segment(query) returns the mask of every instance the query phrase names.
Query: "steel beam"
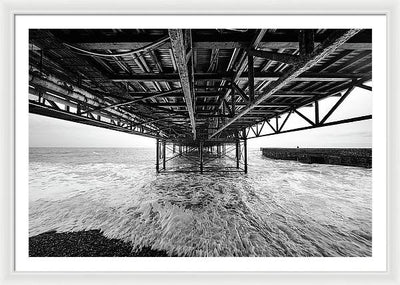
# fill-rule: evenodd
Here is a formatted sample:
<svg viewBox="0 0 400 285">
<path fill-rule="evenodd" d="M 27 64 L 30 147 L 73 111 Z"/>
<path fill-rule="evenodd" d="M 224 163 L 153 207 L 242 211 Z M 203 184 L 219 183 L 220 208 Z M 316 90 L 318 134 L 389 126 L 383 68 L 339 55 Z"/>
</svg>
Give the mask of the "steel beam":
<svg viewBox="0 0 400 285">
<path fill-rule="evenodd" d="M 320 122 L 319 115 L 319 102 L 317 100 L 314 102 L 315 114 L 315 123 L 317 126 Z"/>
<path fill-rule="evenodd" d="M 355 35 L 361 30 L 358 29 L 353 29 L 347 30 L 345 32 L 328 37 L 328 39 L 317 48 L 312 54 L 302 57 L 302 60 L 286 73 L 278 80 L 274 83 L 270 84 L 265 93 L 257 98 L 255 101 L 250 103 L 250 105 L 242 110 L 234 117 L 228 121 L 215 132 L 210 136 L 212 138 L 233 123 L 245 115 L 255 107 L 260 104 L 265 100 L 272 96 L 276 92 L 278 92 L 281 88 L 285 86 L 295 78 L 312 67 L 320 61 L 327 56 L 331 54 L 339 47 L 348 40 Z"/>
<path fill-rule="evenodd" d="M 131 129 L 129 125 L 125 124 L 128 122 L 124 121 L 125 126 L 113 124 L 108 122 L 102 121 L 88 117 L 82 116 L 77 113 L 73 113 L 69 111 L 62 110 L 53 108 L 52 106 L 45 105 L 41 103 L 29 101 L 29 112 L 32 113 L 64 120 L 95 126 L 117 131 L 129 133 L 154 138 L 159 137 L 163 137 L 165 134 L 157 134 L 158 130 L 154 129 L 143 128 L 139 129 Z M 79 107 L 77 111 L 79 112 Z M 115 120 L 119 122 L 116 118 Z"/>
<path fill-rule="evenodd" d="M 314 30 L 310 29 L 304 29 L 299 31 L 299 51 L 300 55 L 306 55 L 311 54 L 314 50 Z"/>
<path fill-rule="evenodd" d="M 166 168 L 166 143 L 164 140 L 162 143 L 162 150 L 163 166 L 163 170 L 167 169 Z"/>
<path fill-rule="evenodd" d="M 203 171 L 203 143 L 204 142 L 200 141 L 199 146 L 199 150 L 200 166 L 200 172 L 202 175 Z"/>
<path fill-rule="evenodd" d="M 241 76 L 245 69 L 248 65 L 248 52 L 245 51 L 239 61 L 239 65 L 234 74 L 231 78 L 231 82 L 235 83 Z M 262 40 L 264 36 L 267 31 L 266 29 L 258 29 L 260 30 L 256 30 L 256 32 L 252 40 L 247 48 L 250 49 L 254 49 L 258 47 L 258 45 Z M 230 94 L 232 90 L 228 89 L 226 93 L 222 96 L 220 96 L 219 101 L 219 105 L 218 110 L 222 105 L 222 103 L 225 98 Z"/>
<path fill-rule="evenodd" d="M 274 135 L 299 131 L 307 130 L 317 128 L 342 124 L 350 123 L 355 122 L 372 119 L 372 115 L 366 115 L 364 116 L 354 117 L 346 119 L 331 122 L 323 123 L 318 124 L 320 125 L 315 125 L 297 128 L 295 129 L 291 129 L 278 132 L 270 133 L 262 135 L 247 138 L 250 139 Z"/>
<path fill-rule="evenodd" d="M 293 65 L 297 63 L 300 59 L 300 57 L 295 55 L 284 53 L 280 53 L 267 51 L 261 50 L 251 50 L 250 49 L 249 54 L 258 57 L 265 58 L 269 60 L 286 63 L 287 64 Z"/>
<path fill-rule="evenodd" d="M 321 121 L 321 124 L 325 123 L 326 121 L 332 114 L 341 104 L 347 97 L 352 91 L 354 88 L 355 87 L 350 87 L 340 98 L 335 104 L 328 112 Z"/>
<path fill-rule="evenodd" d="M 82 114 L 91 112 L 105 110 L 111 108 L 119 107 L 129 105 L 140 102 L 141 101 L 165 96 L 179 92 L 183 91 L 181 90 L 183 89 L 179 88 L 178 89 L 166 91 L 164 92 L 160 92 L 153 94 L 145 96 L 144 96 L 141 98 L 130 100 L 126 102 L 119 103 L 113 104 L 100 108 L 94 109 L 95 110 L 90 110 L 83 112 L 82 113 Z"/>
<path fill-rule="evenodd" d="M 159 163 L 160 151 L 159 144 L 159 140 L 157 137 L 156 142 L 156 172 L 159 173 Z"/>
<path fill-rule="evenodd" d="M 238 140 L 237 139 L 235 144 L 236 146 L 236 168 L 238 168 L 239 170 L 240 164 L 240 141 Z"/>
<path fill-rule="evenodd" d="M 170 82 L 180 81 L 179 73 L 134 73 L 136 74 L 114 76 L 110 78 L 111 81 L 116 82 Z M 365 73 L 343 73 L 321 72 L 305 72 L 292 81 L 310 82 L 315 81 L 321 82 L 319 81 L 346 81 L 350 79 L 355 79 L 364 77 Z M 221 72 L 217 73 L 194 73 L 194 81 L 218 81 L 225 80 L 230 81 L 235 74 L 231 72 Z M 261 80 L 276 81 L 284 74 L 279 72 L 254 72 L 253 74 L 255 80 Z M 251 76 L 248 72 L 244 72 L 235 80 L 247 80 Z M 225 88 L 220 86 L 217 88 Z M 173 89 L 170 93 L 174 93 Z M 297 63 L 300 60 L 296 60 Z"/>
<path fill-rule="evenodd" d="M 249 94 L 249 98 L 250 102 L 254 101 L 255 96 L 254 91 L 255 93 L 254 86 L 254 62 L 253 53 L 252 55 L 249 51 L 248 58 L 248 82 Z"/>
<path fill-rule="evenodd" d="M 247 148 L 247 137 L 245 137 L 243 141 L 244 153 L 244 173 L 247 174 L 248 172 L 248 165 Z"/>
<path fill-rule="evenodd" d="M 184 31 L 180 29 L 172 29 L 168 30 L 171 41 L 171 45 L 180 78 L 181 84 L 183 91 L 187 109 L 189 114 L 194 139 L 196 139 L 196 129 L 195 114 L 193 100 L 194 96 L 193 81 L 193 75 L 189 74 L 189 71 L 187 63 L 187 52 L 186 48 L 184 35 Z"/>
<path fill-rule="evenodd" d="M 128 50 L 142 48 L 154 42 L 151 41 L 133 41 L 130 39 L 126 41 L 119 41 L 107 42 L 96 39 L 96 42 L 81 42 L 75 43 L 75 45 L 85 49 L 94 50 Z M 236 41 L 233 37 L 231 40 L 207 40 L 205 39 L 201 41 L 195 39 L 193 42 L 193 49 L 235 49 L 246 48 L 249 46 L 249 42 L 238 39 Z M 294 38 L 287 38 L 283 37 L 282 39 L 262 42 L 261 41 L 258 48 L 267 49 L 299 49 L 299 41 Z M 372 46 L 370 38 L 363 41 L 345 43 L 342 48 L 346 50 L 372 50 Z M 171 44 L 167 42 L 157 47 L 162 49 L 171 48 Z M 321 41 L 317 40 L 315 42 L 315 46 L 321 44 Z"/>
</svg>

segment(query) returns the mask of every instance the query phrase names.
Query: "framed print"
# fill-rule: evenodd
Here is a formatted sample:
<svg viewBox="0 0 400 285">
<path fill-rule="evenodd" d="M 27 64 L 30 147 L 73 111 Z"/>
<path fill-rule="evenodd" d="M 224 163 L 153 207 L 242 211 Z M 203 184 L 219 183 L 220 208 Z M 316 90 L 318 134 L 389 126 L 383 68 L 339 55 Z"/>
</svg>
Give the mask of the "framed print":
<svg viewBox="0 0 400 285">
<path fill-rule="evenodd" d="M 88 275 L 79 282 L 93 282 L 105 273 L 103 282 L 116 276 L 122 281 L 160 282 L 166 273 L 170 282 L 183 282 L 188 272 L 207 282 L 269 281 L 284 283 L 299 282 L 364 282 L 397 283 L 395 261 L 397 247 L 390 242 L 396 235 L 397 228 L 388 217 L 397 196 L 391 189 L 398 182 L 389 180 L 397 157 L 392 148 L 397 132 L 392 132 L 392 111 L 397 101 L 391 97 L 394 62 L 399 59 L 392 56 L 391 17 L 385 12 L 349 13 L 195 13 L 27 13 L 12 12 L 13 89 L 8 91 L 14 107 L 14 186 L 12 191 L 11 248 L 8 276 L 12 282 L 23 282 L 23 276 L 56 273 L 44 281 L 61 276 Z"/>
</svg>

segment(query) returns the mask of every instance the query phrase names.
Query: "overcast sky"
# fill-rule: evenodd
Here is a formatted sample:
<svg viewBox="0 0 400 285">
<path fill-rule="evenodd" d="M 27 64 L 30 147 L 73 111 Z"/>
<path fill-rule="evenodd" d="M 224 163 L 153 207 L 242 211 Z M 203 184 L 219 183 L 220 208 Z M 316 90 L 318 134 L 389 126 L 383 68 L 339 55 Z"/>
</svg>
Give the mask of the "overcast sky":
<svg viewBox="0 0 400 285">
<path fill-rule="evenodd" d="M 154 139 L 129 134 L 47 117 L 33 114 L 29 114 L 29 139 L 30 147 L 154 147 L 155 143 Z M 340 125 L 265 137 L 249 140 L 249 147 L 365 147 L 372 147 L 372 120 L 358 122 Z M 368 115 L 372 113 L 372 92 L 361 89 L 355 89 L 346 99 L 333 114 L 328 121 L 332 121 L 337 120 L 364 115 Z M 291 115 L 285 126 L 287 128 L 306 126 L 307 124 L 304 120 L 296 115 Z M 337 97 L 327 99 L 320 103 L 321 117 L 328 112 L 329 108 L 339 99 Z M 309 118 L 313 118 L 314 108 L 302 108 L 301 112 Z"/>
</svg>

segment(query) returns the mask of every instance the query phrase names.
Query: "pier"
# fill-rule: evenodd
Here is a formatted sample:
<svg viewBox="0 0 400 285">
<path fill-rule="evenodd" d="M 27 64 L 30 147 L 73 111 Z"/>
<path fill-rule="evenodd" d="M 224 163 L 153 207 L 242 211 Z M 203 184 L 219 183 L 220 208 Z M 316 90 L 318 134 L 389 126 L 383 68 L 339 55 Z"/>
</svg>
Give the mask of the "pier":
<svg viewBox="0 0 400 285">
<path fill-rule="evenodd" d="M 372 91 L 372 87 L 367 84 L 372 78 L 372 30 L 351 29 L 347 30 L 320 29 L 316 30 L 245 29 L 241 30 L 217 29 L 123 29 L 103 30 L 31 29 L 29 36 L 29 111 L 32 113 L 132 134 L 154 138 L 156 157 L 155 168 L 157 172 L 168 172 L 168 162 L 178 157 L 185 157 L 194 161 L 195 168 L 190 171 L 204 172 L 217 170 L 209 168 L 209 162 L 216 158 L 228 157 L 235 161 L 234 167 L 220 170 L 248 172 L 247 143 L 250 139 L 371 119 L 372 115 L 350 117 L 340 120 L 331 120 L 331 115 L 356 88 Z M 292 151 L 274 151 L 263 149 L 264 156 L 311 162 L 353 165 L 353 159 L 342 155 L 338 158 L 327 154 L 308 153 L 303 157 Z M 319 102 L 330 97 L 334 97 L 338 100 L 326 114 L 320 113 Z M 303 119 L 305 126 L 287 129 L 287 123 L 294 115 Z M 305 116 L 301 108 L 313 108 L 313 117 Z M 370 168 L 370 160 L 359 160 L 355 163 Z"/>
<path fill-rule="evenodd" d="M 372 168 L 372 149 L 368 148 L 358 148 L 354 149 L 338 148 L 261 148 L 263 156 L 274 159 L 298 161 L 304 163 L 313 164 L 311 163 L 337 165 L 350 166 L 354 166 L 368 168 Z"/>
</svg>

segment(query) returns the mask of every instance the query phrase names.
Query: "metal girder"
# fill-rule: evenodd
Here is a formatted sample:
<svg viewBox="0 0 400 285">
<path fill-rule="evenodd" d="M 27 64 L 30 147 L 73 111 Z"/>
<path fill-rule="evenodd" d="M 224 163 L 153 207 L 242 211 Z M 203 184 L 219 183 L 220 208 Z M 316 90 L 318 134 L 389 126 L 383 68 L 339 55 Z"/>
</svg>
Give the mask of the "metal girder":
<svg viewBox="0 0 400 285">
<path fill-rule="evenodd" d="M 314 126 L 315 124 L 313 121 L 308 118 L 298 110 L 296 109 L 295 108 L 294 112 L 306 121 L 311 125 Z"/>
<path fill-rule="evenodd" d="M 68 85 L 61 81 L 57 81 L 57 78 L 51 77 L 46 78 L 46 79 L 34 76 L 31 76 L 30 79 L 29 84 L 35 87 L 40 90 L 45 90 L 53 93 L 54 94 L 58 94 L 66 98 L 70 98 L 75 101 L 79 103 L 81 107 L 85 107 L 89 109 L 101 108 L 105 104 L 109 104 L 109 101 L 106 101 L 82 89 Z M 107 111 L 111 114 L 121 117 L 128 120 L 132 120 L 135 116 L 133 114 L 127 115 L 116 109 L 112 109 Z"/>
<path fill-rule="evenodd" d="M 292 65 L 298 63 L 300 59 L 300 56 L 298 56 L 290 54 L 273 52 L 261 50 L 250 50 L 249 53 L 254 56 L 259 57 L 265 58 L 273 61 L 277 61 Z"/>
<path fill-rule="evenodd" d="M 71 43 L 81 48 L 91 50 L 126 50 L 139 49 L 149 45 L 160 39 L 160 36 L 149 37 L 145 39 L 128 37 L 122 38 L 120 35 L 119 38 L 99 40 L 97 37 L 92 39 L 88 37 L 84 39 L 68 39 Z M 193 38 L 193 47 L 196 49 L 234 49 L 247 48 L 249 45 L 249 40 L 245 40 L 239 35 L 231 35 L 229 39 L 212 37 Z M 298 49 L 299 45 L 298 36 L 294 35 L 281 36 L 277 38 L 277 36 L 272 33 L 267 32 L 265 37 L 269 40 L 260 42 L 259 47 L 267 49 Z M 372 46 L 370 36 L 366 36 L 350 42 L 346 43 L 342 46 L 343 49 L 354 50 L 372 49 Z M 165 42 L 158 48 L 170 48 L 172 43 Z M 321 44 L 321 39 L 315 34 L 315 46 Z"/>
<path fill-rule="evenodd" d="M 136 128 L 132 129 L 130 125 L 113 124 L 112 122 L 107 122 L 95 119 L 91 117 L 87 117 L 77 114 L 49 106 L 40 103 L 29 101 L 29 111 L 30 113 L 42 115 L 74 122 L 100 127 L 112 130 L 134 134 L 153 138 L 162 137 L 156 130 L 152 131 L 146 131 L 146 128 Z"/>
<path fill-rule="evenodd" d="M 372 91 L 372 87 L 371 86 L 367 86 L 367 85 L 361 83 L 357 83 L 356 85 L 355 83 L 355 86 L 369 91 Z"/>
<path fill-rule="evenodd" d="M 320 123 L 322 124 L 326 122 L 326 121 L 339 106 L 347 97 L 352 91 L 354 88 L 355 87 L 350 87 L 340 98 L 335 104 L 328 112 L 321 121 Z"/>
<path fill-rule="evenodd" d="M 281 92 L 274 93 L 272 97 L 297 97 L 301 98 L 303 97 L 305 98 L 318 96 L 322 95 L 330 95 L 331 92 L 327 93 L 328 92 L 314 92 L 292 91 L 279 91 Z M 206 98 L 210 97 L 210 98 L 219 96 L 218 92 L 213 90 L 214 91 L 204 91 L 196 92 L 196 98 Z M 142 97 L 146 96 L 147 93 L 148 95 L 148 96 L 152 96 L 152 94 L 160 94 L 157 92 L 158 93 L 148 92 L 150 93 L 139 92 L 129 93 L 133 97 L 141 97 L 138 99 L 143 99 Z M 183 93 L 174 93 L 168 94 L 167 97 L 174 98 L 180 98 L 184 97 Z M 244 93 L 244 97 L 240 96 L 246 101 L 246 97 L 248 101 L 248 99 L 247 95 L 243 92 L 242 91 L 242 96 Z M 255 95 L 260 95 L 263 93 L 257 92 L 256 91 Z"/>
<path fill-rule="evenodd" d="M 234 82 L 232 82 L 232 87 L 236 90 L 238 94 L 242 99 L 244 102 L 249 103 L 250 101 L 250 99 L 240 87 Z"/>
<path fill-rule="evenodd" d="M 186 107 L 186 103 L 146 103 L 146 106 L 153 107 Z M 264 103 L 257 106 L 258 107 L 262 108 L 269 107 L 286 107 L 291 106 L 290 104 L 276 103 Z M 197 102 L 196 107 L 214 107 L 219 106 L 215 103 L 198 103 Z M 232 111 L 230 106 L 229 106 L 227 101 L 225 99 L 224 103 L 228 109 L 228 110 Z M 247 104 L 239 103 L 235 103 L 235 106 L 241 106 L 239 107 L 247 106 Z M 208 110 L 211 111 L 213 110 Z"/>
<path fill-rule="evenodd" d="M 141 114 L 138 116 L 132 112 L 128 112 L 117 107 L 113 109 L 106 110 L 101 107 L 106 104 L 110 104 L 110 102 L 103 99 L 90 93 L 85 90 L 75 86 L 68 85 L 64 82 L 60 81 L 55 77 L 49 76 L 46 79 L 35 76 L 30 76 L 29 84 L 37 89 L 30 88 L 29 92 L 35 95 L 39 91 L 43 93 L 42 96 L 49 100 L 71 107 L 77 108 L 77 114 L 81 117 L 86 114 L 88 116 L 94 114 L 102 117 L 116 120 L 119 119 L 132 125 L 137 124 L 138 126 L 143 124 L 143 119 L 148 119 L 153 120 L 154 118 Z M 170 127 L 175 124 L 169 123 Z M 50 92 L 50 95 L 44 92 Z M 85 111 L 89 109 L 89 113 Z"/>
<path fill-rule="evenodd" d="M 215 31 L 193 30 L 193 39 L 189 30 L 174 30 L 182 34 L 180 41 L 180 58 L 183 63 L 179 65 L 175 55 L 173 40 L 164 40 L 156 49 L 133 56 L 114 56 L 123 53 L 131 53 L 144 42 L 152 42 L 167 35 L 166 31 L 132 33 L 120 31 L 102 31 L 90 32 L 59 30 L 36 30 L 30 33 L 29 63 L 30 67 L 30 92 L 37 97 L 32 104 L 38 104 L 56 117 L 65 117 L 64 111 L 74 114 L 73 121 L 90 120 L 107 128 L 131 128 L 138 132 L 152 133 L 157 131 L 166 139 L 206 140 L 217 132 L 216 138 L 223 140 L 234 138 L 237 131 L 246 128 L 245 135 L 252 132 L 258 136 L 269 118 L 275 133 L 280 133 L 294 110 L 310 105 L 314 106 L 315 115 L 309 115 L 310 127 L 327 124 L 331 115 L 347 96 L 342 96 L 325 117 L 319 114 L 318 100 L 337 94 L 343 95 L 349 87 L 372 91 L 372 87 L 365 84 L 367 78 L 371 79 L 371 30 L 366 30 L 341 45 L 335 52 L 324 58 L 317 54 L 330 41 L 334 43 L 332 32 L 344 34 L 345 30 L 272 30 L 249 30 L 244 33 L 231 32 L 219 34 Z M 107 54 L 108 60 L 94 56 L 85 56 L 66 46 L 65 41 L 79 47 L 83 40 L 96 47 L 93 54 Z M 191 119 L 187 97 L 188 92 L 192 101 L 193 115 Z M 182 84 L 180 68 L 187 73 L 186 83 Z M 313 56 L 323 59 L 308 71 L 309 67 L 317 60 Z M 111 41 L 102 47 L 98 41 Z M 118 50 L 127 39 L 125 50 Z M 282 120 L 277 121 L 277 116 L 283 116 Z M 195 61 L 198 73 L 194 73 Z M 106 50 L 108 44 L 115 45 Z M 196 137 L 192 135 L 194 125 Z M 271 60 L 262 60 L 260 56 Z M 120 41 L 111 43 L 112 39 Z M 189 86 L 185 92 L 184 85 Z M 87 50 L 92 48 L 80 47 Z M 54 75 L 59 79 L 53 80 Z"/>
<path fill-rule="evenodd" d="M 89 113 L 89 112 L 105 110 L 111 108 L 124 106 L 129 105 L 142 101 L 154 98 L 165 96 L 175 93 L 179 92 L 183 89 L 180 88 L 178 89 L 176 89 L 163 92 L 158 92 L 158 93 L 146 96 L 143 96 L 143 98 L 140 98 L 132 100 L 125 102 L 113 104 L 100 108 L 83 112 L 81 113 Z"/>
<path fill-rule="evenodd" d="M 235 83 L 240 77 L 248 65 L 248 52 L 245 51 L 242 56 L 239 62 L 239 66 L 231 79 L 231 82 Z M 258 45 L 262 40 L 267 30 L 263 29 L 258 29 L 260 30 L 257 30 L 252 40 L 247 48 L 250 49 L 254 49 L 258 47 Z M 219 108 L 223 105 L 223 100 L 227 98 L 231 92 L 231 89 L 228 89 L 226 93 L 222 96 L 220 96 L 219 101 Z"/>
<path fill-rule="evenodd" d="M 111 81 L 118 82 L 146 82 L 155 81 L 165 82 L 172 81 L 172 82 L 181 80 L 180 79 L 179 73 L 137 73 L 135 74 L 115 76 L 110 78 Z M 304 72 L 292 81 L 302 81 L 306 82 L 311 81 L 345 81 L 351 79 L 361 78 L 366 74 L 362 73 L 343 73 L 321 72 Z M 218 73 L 194 73 L 194 81 L 210 81 L 231 80 L 234 74 L 231 72 L 222 72 Z M 277 72 L 254 72 L 254 80 L 263 80 L 276 81 L 284 74 Z M 238 78 L 237 80 L 247 80 L 249 76 L 249 72 L 243 72 Z M 220 86 L 219 88 L 224 88 Z"/>
<path fill-rule="evenodd" d="M 303 29 L 299 31 L 299 51 L 300 55 L 306 55 L 311 54 L 314 50 L 314 30 L 312 29 Z"/>
<path fill-rule="evenodd" d="M 316 119 L 319 118 L 319 109 L 315 102 L 316 102 L 330 96 L 335 97 L 337 96 L 342 97 L 341 91 L 346 90 L 353 89 L 364 82 L 370 80 L 370 77 L 366 77 L 349 83 L 345 85 L 335 89 L 334 92 L 325 93 L 313 92 L 313 96 L 307 96 L 311 98 L 301 104 L 301 105 L 291 106 L 288 108 L 277 113 L 277 115 L 282 115 L 288 113 L 296 112 L 295 109 L 311 106 L 308 104 L 314 104 Z M 257 125 L 261 123 L 264 125 L 266 120 L 271 118 L 266 118 L 256 122 L 251 125 L 252 126 Z M 306 119 L 312 126 L 314 123 L 306 117 Z M 336 104 L 340 105 L 344 99 L 339 100 Z M 332 113 L 338 106 L 331 107 Z M 306 95 L 299 94 L 296 96 L 301 96 L 305 97 Z M 291 95 L 281 95 L 287 97 L 291 97 Z M 316 120 L 316 124 L 321 122 Z M 249 125 L 245 126 L 249 128 Z M 277 94 L 275 92 L 274 96 Z M 261 106 L 263 105 L 258 105 Z M 318 116 L 317 114 L 318 111 Z"/>
<path fill-rule="evenodd" d="M 321 60 L 335 51 L 339 47 L 348 40 L 355 35 L 361 30 L 357 29 L 351 29 L 338 34 L 335 34 L 327 38 L 314 52 L 309 55 L 303 56 L 301 61 L 295 65 L 278 80 L 270 84 L 265 93 L 255 99 L 255 101 L 250 103 L 248 107 L 245 108 L 238 113 L 233 118 L 228 121 L 210 136 L 212 138 L 233 123 L 245 115 L 250 111 L 256 106 L 260 104 L 265 100 L 272 96 L 272 95 L 290 82 L 295 78 L 312 67 Z"/>
<path fill-rule="evenodd" d="M 268 136 L 286 133 L 311 129 L 323 127 L 336 125 L 348 123 L 355 122 L 372 119 L 372 115 L 366 115 L 364 116 L 354 117 L 346 119 L 331 122 L 327 122 L 322 124 L 321 123 L 317 125 L 316 124 L 304 127 L 296 128 L 297 129 L 292 129 L 276 132 L 251 137 L 247 138 L 249 139 Z"/>
<path fill-rule="evenodd" d="M 187 61 L 187 46 L 184 42 L 188 39 L 184 37 L 186 31 L 179 29 L 171 29 L 168 30 L 171 41 L 171 45 L 180 78 L 182 89 L 183 91 L 187 109 L 189 114 L 194 140 L 196 137 L 196 127 L 195 114 L 193 100 L 194 96 L 193 75 L 189 71 Z"/>
</svg>

